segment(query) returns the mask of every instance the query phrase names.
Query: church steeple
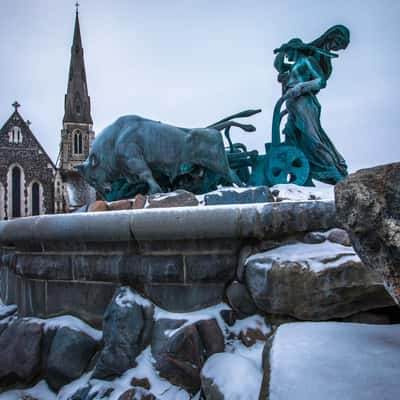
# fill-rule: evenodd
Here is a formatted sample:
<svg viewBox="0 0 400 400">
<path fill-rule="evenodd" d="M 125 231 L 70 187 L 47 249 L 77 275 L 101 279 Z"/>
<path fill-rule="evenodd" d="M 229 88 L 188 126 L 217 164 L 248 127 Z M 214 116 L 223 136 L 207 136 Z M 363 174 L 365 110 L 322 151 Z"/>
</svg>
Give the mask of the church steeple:
<svg viewBox="0 0 400 400">
<path fill-rule="evenodd" d="M 78 7 L 78 2 L 77 4 L 73 41 L 71 49 L 71 55 L 67 93 L 65 96 L 65 112 L 63 120 L 64 123 L 82 123 L 93 124 L 90 107 L 90 98 L 88 92 L 87 83 L 84 60 L 84 55 L 80 29 Z"/>
<path fill-rule="evenodd" d="M 87 158 L 95 136 L 93 129 L 93 124 L 90 107 L 90 98 L 88 93 L 83 51 L 78 11 L 77 8 L 75 19 L 74 33 L 71 54 L 67 93 L 65 97 L 65 111 L 61 133 L 61 139 L 59 161 L 59 174 L 62 181 L 62 186 L 56 185 L 56 194 L 59 193 L 56 203 L 65 205 L 66 209 L 73 209 L 89 203 L 95 199 L 95 192 L 88 185 L 76 170 L 76 166 L 84 162 Z M 65 206 L 57 207 L 57 211 Z"/>
</svg>

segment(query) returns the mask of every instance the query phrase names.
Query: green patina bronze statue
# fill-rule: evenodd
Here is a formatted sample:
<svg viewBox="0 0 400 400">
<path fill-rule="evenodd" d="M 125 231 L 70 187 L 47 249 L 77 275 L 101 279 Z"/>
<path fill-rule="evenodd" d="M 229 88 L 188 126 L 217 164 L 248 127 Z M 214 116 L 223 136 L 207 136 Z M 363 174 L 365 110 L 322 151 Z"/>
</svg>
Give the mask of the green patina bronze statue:
<svg viewBox="0 0 400 400">
<path fill-rule="evenodd" d="M 320 119 L 321 107 L 316 96 L 321 89 L 325 88 L 332 71 L 331 59 L 338 56 L 333 52 L 346 48 L 349 42 L 349 30 L 341 25 L 336 25 L 316 40 L 307 44 L 297 37 L 273 51 L 276 55 L 274 66 L 279 73 L 278 80 L 282 85 L 282 96 L 278 101 L 273 112 L 272 131 L 272 142 L 265 144 L 266 154 L 260 156 L 256 150 L 248 151 L 244 144 L 231 142 L 230 127 L 237 127 L 249 132 L 256 130 L 254 126 L 241 124 L 232 119 L 253 116 L 262 110 L 249 110 L 235 114 L 205 128 L 190 129 L 172 126 L 137 116 L 126 116 L 120 118 L 108 127 L 96 138 L 87 160 L 77 168 L 90 184 L 108 201 L 132 197 L 139 192 L 143 194 L 183 189 L 196 193 L 205 193 L 215 189 L 219 185 L 272 185 L 282 183 L 294 183 L 300 185 L 313 185 L 312 178 L 334 185 L 347 175 L 347 164 L 321 127 Z M 280 124 L 286 114 L 287 120 L 284 130 L 285 141 L 281 143 Z M 223 131 L 228 143 L 225 149 L 220 131 Z M 287 110 L 280 110 L 285 103 Z"/>
<path fill-rule="evenodd" d="M 285 102 L 288 116 L 287 122 L 283 132 L 285 136 L 285 144 L 300 149 L 308 160 L 310 168 L 310 174 L 306 184 L 311 184 L 311 178 L 331 184 L 335 184 L 347 175 L 347 166 L 344 159 L 332 143 L 323 129 L 320 122 L 321 107 L 316 96 L 321 89 L 325 88 L 332 71 L 332 65 L 331 60 L 338 55 L 332 52 L 345 49 L 349 42 L 349 30 L 340 24 L 331 28 L 319 38 L 308 44 L 297 38 L 293 39 L 273 51 L 276 55 L 274 66 L 279 73 L 278 80 L 282 85 L 282 97 L 277 106 Z M 280 122 L 280 118 L 274 118 L 273 133 Z"/>
</svg>

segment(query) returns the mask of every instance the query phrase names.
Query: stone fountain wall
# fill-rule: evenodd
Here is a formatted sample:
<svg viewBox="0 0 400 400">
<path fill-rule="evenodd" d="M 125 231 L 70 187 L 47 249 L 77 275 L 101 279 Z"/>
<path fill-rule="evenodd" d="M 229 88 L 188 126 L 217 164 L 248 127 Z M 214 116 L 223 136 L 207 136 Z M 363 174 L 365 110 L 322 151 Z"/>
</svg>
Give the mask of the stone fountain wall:
<svg viewBox="0 0 400 400">
<path fill-rule="evenodd" d="M 246 245 L 267 240 L 280 239 L 302 232 L 330 229 L 336 225 L 334 203 L 327 201 L 305 201 L 227 206 L 191 207 L 168 209 L 140 210 L 30 217 L 0 223 L 1 266 L 0 271 L 0 296 L 6 304 L 17 304 L 20 316 L 48 317 L 65 314 L 75 315 L 95 326 L 99 326 L 106 308 L 116 288 L 122 285 L 128 285 L 136 289 L 162 308 L 175 312 L 193 311 L 221 302 L 224 298 L 225 286 L 235 278 L 240 250 Z"/>
</svg>

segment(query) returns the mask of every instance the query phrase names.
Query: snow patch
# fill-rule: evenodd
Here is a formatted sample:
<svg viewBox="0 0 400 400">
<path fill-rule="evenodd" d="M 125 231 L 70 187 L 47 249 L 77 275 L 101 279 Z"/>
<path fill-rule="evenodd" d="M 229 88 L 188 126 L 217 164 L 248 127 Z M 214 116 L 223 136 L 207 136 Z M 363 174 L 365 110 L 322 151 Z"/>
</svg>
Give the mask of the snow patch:
<svg viewBox="0 0 400 400">
<path fill-rule="evenodd" d="M 400 324 L 394 325 L 373 325 L 329 322 L 317 323 L 307 323 L 288 323 L 279 327 L 275 336 L 270 356 L 271 367 L 270 386 L 270 400 L 285 400 L 289 399 L 304 400 L 331 400 L 344 399 L 359 400 L 398 399 L 400 390 Z"/>
<path fill-rule="evenodd" d="M 262 379 L 262 373 L 260 368 L 250 359 L 234 353 L 219 353 L 211 356 L 206 362 L 202 370 L 203 376 L 207 378 L 212 379 L 226 399 L 233 400 L 257 400 L 259 395 Z"/>
<path fill-rule="evenodd" d="M 25 319 L 29 321 L 35 322 L 43 325 L 44 330 L 46 331 L 50 329 L 57 329 L 62 327 L 66 327 L 76 331 L 80 331 L 86 334 L 94 339 L 94 340 L 99 341 L 102 339 L 102 331 L 93 328 L 89 325 L 83 321 L 76 317 L 69 315 L 62 316 L 45 319 L 34 318 L 30 317 Z"/>
<path fill-rule="evenodd" d="M 284 201 L 296 201 L 319 200 L 334 200 L 334 186 L 317 181 L 313 181 L 316 187 L 308 187 L 300 186 L 293 184 L 280 184 L 270 187 L 271 193 L 275 190 L 279 191 L 278 197 Z"/>
<path fill-rule="evenodd" d="M 107 398 L 109 400 L 118 400 L 121 395 L 126 391 L 132 388 L 131 381 L 133 377 L 139 378 L 147 378 L 150 384 L 150 391 L 158 400 L 190 400 L 190 395 L 185 390 L 172 384 L 159 376 L 158 372 L 153 367 L 153 360 L 151 352 L 151 347 L 149 346 L 136 358 L 137 366 L 125 372 L 122 376 L 111 381 L 106 381 L 94 379 L 90 379 L 91 373 L 86 374 L 77 380 L 63 387 L 60 391 L 57 400 L 66 400 L 79 389 L 85 387 L 88 383 L 91 385 L 90 394 L 99 393 L 95 398 L 102 398 L 101 394 L 111 389 L 112 391 Z"/>
<path fill-rule="evenodd" d="M 238 336 L 242 333 L 246 333 L 247 329 L 252 329 L 261 331 L 265 336 L 272 330 L 267 326 L 263 317 L 259 315 L 254 315 L 243 319 L 236 321 L 233 326 L 228 328 L 231 332 Z"/>
<path fill-rule="evenodd" d="M 67 400 L 78 390 L 86 386 L 92 374 L 92 372 L 88 372 L 80 377 L 80 378 L 62 387 L 59 392 L 57 398 L 57 400 Z"/>
<path fill-rule="evenodd" d="M 117 305 L 122 308 L 130 307 L 134 304 L 136 304 L 145 307 L 151 307 L 152 303 L 148 300 L 133 291 L 128 287 L 124 287 L 123 289 L 122 287 L 120 292 L 117 296 L 115 300 Z"/>
<path fill-rule="evenodd" d="M 240 340 L 236 340 L 226 345 L 226 352 L 235 354 L 248 359 L 252 361 L 261 371 L 262 368 L 262 355 L 265 343 L 265 341 L 258 341 L 253 345 L 249 347 L 245 346 Z"/>
<path fill-rule="evenodd" d="M 187 313 L 175 313 L 162 309 L 158 307 L 155 307 L 155 311 L 154 318 L 156 320 L 162 319 L 183 320 L 186 322 L 178 328 L 171 330 L 167 330 L 166 334 L 169 336 L 173 336 L 177 332 L 187 326 L 197 322 L 201 320 L 216 319 L 217 322 L 223 333 L 225 331 L 225 324 L 221 315 L 221 311 L 231 309 L 228 305 L 224 303 L 219 304 L 206 308 L 200 310 Z"/>
</svg>

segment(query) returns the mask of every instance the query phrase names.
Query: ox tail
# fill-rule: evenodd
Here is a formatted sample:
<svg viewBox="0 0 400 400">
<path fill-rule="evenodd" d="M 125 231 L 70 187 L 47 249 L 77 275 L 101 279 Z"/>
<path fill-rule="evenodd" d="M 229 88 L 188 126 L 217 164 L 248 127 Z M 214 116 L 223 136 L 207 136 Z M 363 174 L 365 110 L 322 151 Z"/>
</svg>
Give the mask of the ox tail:
<svg viewBox="0 0 400 400">
<path fill-rule="evenodd" d="M 218 129 L 217 126 L 219 126 L 225 122 L 227 122 L 235 118 L 244 118 L 249 117 L 261 112 L 263 110 L 259 109 L 255 109 L 257 110 L 247 110 L 234 114 L 219 121 L 214 123 L 211 125 L 207 126 L 207 128 L 214 128 Z"/>
<path fill-rule="evenodd" d="M 254 132 L 256 129 L 254 125 L 248 124 L 242 124 L 231 120 L 235 118 L 240 118 L 249 117 L 260 112 L 261 112 L 261 108 L 256 110 L 246 110 L 236 114 L 232 115 L 221 120 L 207 127 L 207 128 L 211 128 L 220 131 L 224 130 L 224 134 L 229 144 L 230 152 L 234 152 L 234 146 L 230 136 L 230 131 L 231 127 L 237 127 L 247 132 Z"/>
</svg>

